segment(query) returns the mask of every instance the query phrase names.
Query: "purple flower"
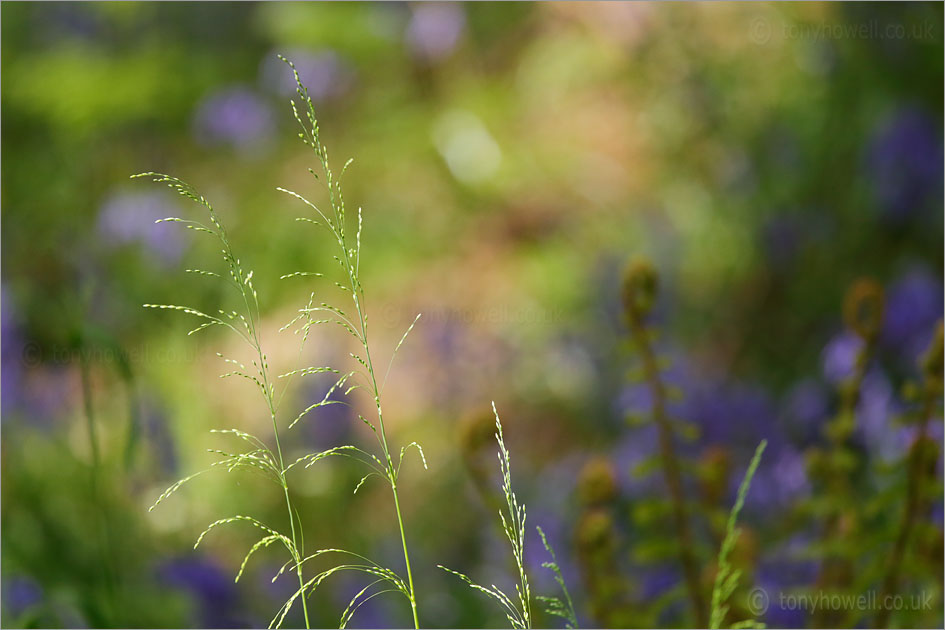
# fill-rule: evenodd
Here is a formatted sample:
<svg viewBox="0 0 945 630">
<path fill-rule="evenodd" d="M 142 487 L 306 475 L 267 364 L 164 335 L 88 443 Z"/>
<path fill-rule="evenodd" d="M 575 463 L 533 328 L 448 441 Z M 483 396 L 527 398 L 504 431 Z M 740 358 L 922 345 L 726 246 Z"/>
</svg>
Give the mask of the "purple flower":
<svg viewBox="0 0 945 630">
<path fill-rule="evenodd" d="M 628 386 L 621 390 L 617 398 L 615 406 L 618 414 L 622 416 L 633 415 L 651 415 L 653 402 L 652 389 L 647 383 L 637 383 Z"/>
<path fill-rule="evenodd" d="M 312 99 L 316 102 L 328 100 L 340 96 L 351 86 L 353 75 L 353 71 L 350 65 L 335 51 L 328 49 L 313 51 L 302 49 L 293 49 L 282 55 L 293 63 Z M 284 96 L 292 96 L 296 94 L 297 85 L 292 70 L 272 52 L 264 58 L 260 70 L 260 82 L 265 90 L 272 89 Z"/>
<path fill-rule="evenodd" d="M 271 139 L 274 128 L 274 121 L 270 107 L 248 88 L 241 86 L 232 86 L 210 94 L 199 105 L 194 118 L 194 128 L 197 139 L 202 143 L 210 145 L 228 145 L 245 152 L 256 149 Z"/>
<path fill-rule="evenodd" d="M 782 418 L 786 429 L 799 444 L 809 444 L 817 441 L 821 438 L 822 424 L 830 416 L 830 396 L 825 386 L 818 381 L 811 379 L 806 379 L 795 385 L 788 393 L 784 402 Z"/>
<path fill-rule="evenodd" d="M 40 584 L 32 578 L 27 576 L 13 575 L 3 578 L 2 600 L 5 616 L 11 619 L 17 618 L 33 607 L 42 603 L 44 598 L 43 590 Z"/>
<path fill-rule="evenodd" d="M 610 458 L 614 463 L 618 486 L 624 495 L 635 496 L 642 494 L 649 494 L 664 487 L 663 477 L 659 471 L 649 471 L 642 476 L 636 469 L 648 459 L 659 454 L 658 429 L 654 423 L 650 422 L 637 428 L 625 431 L 611 453 Z"/>
<path fill-rule="evenodd" d="M 104 24 L 101 13 L 88 5 L 69 3 L 58 3 L 45 12 L 43 24 L 48 29 L 48 36 L 59 44 L 64 38 L 73 38 L 86 40 L 90 42 L 101 41 Z"/>
<path fill-rule="evenodd" d="M 247 571 L 253 576 L 254 590 L 262 593 L 278 606 L 282 605 L 297 591 L 299 586 L 296 575 L 289 571 L 283 571 L 281 575 L 279 572 L 283 563 L 270 560 L 261 560 L 255 569 L 247 567 Z M 280 576 L 273 580 L 276 575 Z"/>
<path fill-rule="evenodd" d="M 20 392 L 22 387 L 23 375 L 24 342 L 20 333 L 15 305 L 6 286 L 0 287 L 0 408 L 0 417 L 6 419 L 11 410 L 19 405 L 21 398 Z"/>
<path fill-rule="evenodd" d="M 890 222 L 901 223 L 929 209 L 941 198 L 942 186 L 943 154 L 940 129 L 937 124 L 922 111 L 912 108 L 905 108 L 898 111 L 884 122 L 876 133 L 868 150 L 868 161 L 870 174 L 881 209 L 883 217 Z"/>
<path fill-rule="evenodd" d="M 863 340 L 851 331 L 843 331 L 829 341 L 822 354 L 822 367 L 824 376 L 828 382 L 837 385 L 852 377 L 856 364 L 857 359 L 863 347 Z"/>
<path fill-rule="evenodd" d="M 121 190 L 112 193 L 103 204 L 98 216 L 98 231 L 109 245 L 125 245 L 139 242 L 164 265 L 174 264 L 180 257 L 184 248 L 184 243 L 179 227 L 169 223 L 155 224 L 156 220 L 177 215 L 178 207 L 164 191 L 134 192 Z"/>
<path fill-rule="evenodd" d="M 925 351 L 932 338 L 935 324 L 943 314 L 943 282 L 923 268 L 916 268 L 902 275 L 888 290 L 881 337 L 883 345 L 897 352 L 901 359 L 914 366 L 916 361 Z"/>
<path fill-rule="evenodd" d="M 909 433 L 908 428 L 894 426 L 892 420 L 901 410 L 901 405 L 896 399 L 892 385 L 880 369 L 872 369 L 864 377 L 856 410 L 857 434 L 865 443 L 868 449 L 883 461 L 888 462 L 901 457 L 908 447 Z"/>
<path fill-rule="evenodd" d="M 305 433 L 312 446 L 318 449 L 325 449 L 345 444 L 351 440 L 356 423 L 361 424 L 349 403 L 349 399 L 344 396 L 344 387 L 334 391 L 328 400 L 337 402 L 319 407 L 309 412 L 303 420 Z M 303 377 L 314 380 L 303 391 L 308 395 L 300 401 L 300 411 L 324 399 L 335 379 L 318 378 L 325 375 Z"/>
<path fill-rule="evenodd" d="M 465 26 L 465 16 L 461 4 L 455 3 L 442 4 L 438 3 L 420 3 L 414 9 L 413 14 L 407 27 L 405 36 L 408 47 L 414 55 L 428 62 L 436 61 L 448 55 L 457 45 Z"/>
<path fill-rule="evenodd" d="M 766 437 L 770 442 L 783 441 L 777 422 L 777 415 L 767 393 L 759 387 L 737 383 L 703 381 L 687 392 L 682 413 L 683 417 L 696 425 L 701 431 L 700 445 L 717 444 L 737 449 L 741 448 L 750 454 L 761 439 Z"/>
<path fill-rule="evenodd" d="M 20 412 L 28 418 L 30 426 L 46 429 L 52 427 L 52 421 L 69 405 L 75 394 L 76 385 L 74 372 L 61 363 L 70 359 L 68 355 L 59 358 L 60 364 L 48 365 L 42 363 L 43 359 L 41 348 L 37 345 L 25 341 L 14 302 L 4 285 L 0 290 L 2 301 L 0 329 L 0 389 L 0 418 L 5 423 Z"/>
<path fill-rule="evenodd" d="M 388 604 L 394 598 L 392 593 L 387 593 L 368 599 L 371 594 L 384 590 L 387 585 L 376 585 L 358 599 L 361 604 L 346 627 L 354 629 L 363 628 L 384 628 L 390 625 L 391 612 Z M 335 605 L 343 611 L 358 593 L 372 582 L 373 578 L 360 572 L 350 571 L 342 571 L 333 576 L 332 593 Z"/>
<path fill-rule="evenodd" d="M 635 575 L 639 576 L 642 583 L 639 592 L 642 601 L 647 602 L 663 594 L 669 589 L 682 583 L 682 579 L 678 568 L 673 565 L 665 565 L 665 564 L 645 568 L 634 571 Z"/>
<path fill-rule="evenodd" d="M 239 600 L 232 577 L 224 573 L 221 568 L 204 557 L 193 555 L 170 560 L 158 568 L 158 575 L 165 583 L 185 590 L 190 593 L 199 606 L 200 614 L 200 625 L 207 628 L 229 628 L 240 627 L 244 625 L 234 614 L 234 610 L 238 608 Z"/>
<path fill-rule="evenodd" d="M 772 552 L 765 553 L 758 566 L 755 582 L 767 594 L 769 605 L 764 617 L 765 623 L 772 627 L 800 628 L 806 625 L 808 611 L 799 606 L 794 606 L 788 596 L 806 587 L 815 580 L 818 572 L 817 563 L 805 558 L 811 543 L 809 535 L 797 535 L 779 548 Z"/>
<path fill-rule="evenodd" d="M 789 445 L 766 450 L 746 497 L 746 509 L 752 509 L 763 514 L 769 515 L 785 508 L 800 497 L 810 493 L 810 485 L 808 480 L 806 462 L 803 454 Z M 745 464 L 733 478 L 731 488 L 731 497 L 733 501 L 741 481 L 738 475 L 743 474 Z"/>
</svg>

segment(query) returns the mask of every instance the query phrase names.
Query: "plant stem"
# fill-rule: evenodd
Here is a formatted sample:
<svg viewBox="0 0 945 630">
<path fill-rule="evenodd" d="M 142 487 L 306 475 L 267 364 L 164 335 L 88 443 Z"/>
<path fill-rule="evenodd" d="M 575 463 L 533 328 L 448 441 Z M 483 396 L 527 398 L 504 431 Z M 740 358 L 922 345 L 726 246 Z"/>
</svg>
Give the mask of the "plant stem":
<svg viewBox="0 0 945 630">
<path fill-rule="evenodd" d="M 84 342 L 80 342 L 78 348 L 84 413 L 86 418 L 88 436 L 91 449 L 90 491 L 92 504 L 96 506 L 97 533 L 103 567 L 103 574 L 106 591 L 108 595 L 105 605 L 109 615 L 114 614 L 115 592 L 115 583 L 112 564 L 109 551 L 110 528 L 108 518 L 108 511 L 102 498 L 100 491 L 98 478 L 101 470 L 101 457 L 96 426 L 91 379 L 91 372 Z"/>
<path fill-rule="evenodd" d="M 299 550 L 295 524 L 295 518 L 288 489 L 288 484 L 285 474 L 285 466 L 276 417 L 276 412 L 268 376 L 268 367 L 263 353 L 252 310 L 243 288 L 244 284 L 240 276 L 240 286 L 250 323 L 253 342 L 259 361 L 259 369 L 262 380 L 264 392 L 270 413 L 277 450 L 280 471 L 279 475 L 284 494 L 290 523 L 291 537 L 296 565 L 296 573 L 299 581 L 303 611 L 306 628 L 310 628 L 306 597 L 304 590 L 305 585 L 301 565 L 303 550 Z"/>
<path fill-rule="evenodd" d="M 682 563 L 688 591 L 696 621 L 696 626 L 706 627 L 708 622 L 706 615 L 705 604 L 700 583 L 698 563 L 692 551 L 692 537 L 687 516 L 680 472 L 673 439 L 672 429 L 666 414 L 666 392 L 659 373 L 659 368 L 648 338 L 646 329 L 642 322 L 637 321 L 629 328 L 642 357 L 646 380 L 651 390 L 653 401 L 653 416 L 658 427 L 662 464 L 672 503 L 674 524 L 679 542 L 679 556 Z"/>
<path fill-rule="evenodd" d="M 355 293 L 355 303 L 360 321 L 362 338 L 365 350 L 365 360 L 367 364 L 376 405 L 382 446 L 388 466 L 388 475 L 392 490 L 404 556 L 408 580 L 409 596 L 415 629 L 420 629 L 414 587 L 405 531 L 396 484 L 397 476 L 390 453 L 386 437 L 386 432 L 383 419 L 381 403 L 371 356 L 367 340 L 366 323 L 362 308 L 361 301 Z M 352 283 L 357 279 L 352 275 Z"/>
<path fill-rule="evenodd" d="M 840 407 L 837 417 L 828 425 L 827 434 L 831 444 L 831 449 L 828 455 L 828 462 L 835 462 L 847 446 L 848 441 L 856 426 L 856 409 L 865 377 L 875 349 L 875 337 L 866 338 L 855 363 L 853 375 L 840 391 Z M 850 483 L 849 472 L 845 469 L 833 469 L 828 473 L 827 486 L 834 500 L 834 510 L 827 518 L 820 542 L 825 545 L 844 537 L 842 511 L 850 496 Z M 850 569 L 849 559 L 835 552 L 826 553 L 817 581 L 818 588 L 824 590 L 839 587 L 849 580 L 848 576 Z M 813 617 L 814 626 L 827 627 L 839 624 L 843 613 L 819 607 Z M 857 506 L 850 505 L 851 511 Z"/>
<path fill-rule="evenodd" d="M 885 602 L 889 595 L 893 594 L 898 586 L 899 576 L 906 549 L 922 500 L 922 464 L 924 459 L 926 438 L 929 421 L 934 411 L 935 395 L 931 388 L 927 386 L 922 409 L 922 419 L 917 437 L 913 445 L 908 464 L 906 499 L 901 520 L 890 558 L 888 568 L 883 581 L 879 602 Z M 883 605 L 877 615 L 876 628 L 884 628 L 888 626 L 891 608 Z"/>
<path fill-rule="evenodd" d="M 408 550 L 405 537 L 405 531 L 401 515 L 398 496 L 396 487 L 396 483 L 392 483 L 392 489 L 398 520 L 406 567 L 408 578 L 408 584 L 411 595 L 410 601 L 415 629 L 419 629 L 419 623 L 413 581 Z"/>
<path fill-rule="evenodd" d="M 397 479 L 397 471 L 394 467 L 387 440 L 379 389 L 376 382 L 376 378 L 366 330 L 366 318 L 363 305 L 364 297 L 357 271 L 353 265 L 344 238 L 344 232 L 339 229 L 339 240 L 343 251 L 354 303 L 359 319 L 360 337 L 365 353 L 364 359 L 367 367 L 377 412 L 381 445 L 388 468 L 387 472 L 392 491 L 404 556 L 408 580 L 409 598 L 415 628 L 420 629 L 414 586 L 405 531 L 396 483 Z M 331 192 L 330 177 L 327 162 L 323 162 L 329 181 L 329 189 Z M 333 194 L 331 200 L 333 207 L 335 203 Z M 340 219 L 344 214 L 337 213 Z"/>
</svg>

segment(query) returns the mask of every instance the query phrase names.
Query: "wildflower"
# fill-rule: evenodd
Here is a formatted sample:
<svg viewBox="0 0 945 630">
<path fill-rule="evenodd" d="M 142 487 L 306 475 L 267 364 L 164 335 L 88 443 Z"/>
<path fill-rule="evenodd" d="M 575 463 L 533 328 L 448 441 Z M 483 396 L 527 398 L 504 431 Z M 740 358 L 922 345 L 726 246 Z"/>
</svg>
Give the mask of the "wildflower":
<svg viewBox="0 0 945 630">
<path fill-rule="evenodd" d="M 257 148 L 271 138 L 275 126 L 269 106 L 252 91 L 243 86 L 234 86 L 209 94 L 199 106 L 194 117 L 194 133 L 199 142 L 211 145 L 227 145 L 240 150 L 248 150 Z"/>
<path fill-rule="evenodd" d="M 460 4 L 450 3 L 420 3 L 415 9 L 406 30 L 405 37 L 409 49 L 416 56 L 428 62 L 437 61 L 447 56 L 457 45 L 465 27 L 465 15 Z"/>
</svg>

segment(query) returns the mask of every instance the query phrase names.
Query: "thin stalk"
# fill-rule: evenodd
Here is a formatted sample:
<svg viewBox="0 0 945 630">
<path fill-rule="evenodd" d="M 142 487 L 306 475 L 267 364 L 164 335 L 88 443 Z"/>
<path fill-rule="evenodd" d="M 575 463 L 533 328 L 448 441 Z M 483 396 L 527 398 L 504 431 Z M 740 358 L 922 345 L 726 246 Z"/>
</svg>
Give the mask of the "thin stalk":
<svg viewBox="0 0 945 630">
<path fill-rule="evenodd" d="M 310 628 L 306 597 L 304 591 L 305 582 L 302 574 L 301 561 L 304 550 L 300 550 L 298 546 L 294 513 L 288 489 L 288 484 L 285 473 L 285 466 L 276 417 L 276 413 L 269 380 L 267 365 L 262 350 L 252 310 L 240 277 L 241 293 L 248 312 L 253 342 L 259 361 L 259 369 L 263 384 L 265 397 L 269 408 L 277 450 L 280 482 L 283 488 L 289 519 L 297 575 L 302 592 L 301 597 L 306 629 Z"/>
<path fill-rule="evenodd" d="M 661 458 L 664 473 L 671 499 L 674 525 L 679 542 L 679 556 L 684 572 L 688 592 L 697 626 L 706 627 L 708 622 L 704 600 L 700 582 L 698 564 L 692 550 L 693 540 L 689 524 L 678 461 L 673 440 L 673 432 L 666 414 L 666 390 L 659 373 L 659 367 L 648 338 L 646 329 L 641 323 L 631 326 L 631 333 L 642 356 L 645 378 L 651 390 L 653 401 L 653 417 L 658 427 Z"/>
<path fill-rule="evenodd" d="M 879 602 L 885 602 L 890 594 L 894 593 L 898 585 L 899 577 L 907 546 L 921 503 L 922 469 L 923 456 L 929 418 L 934 408 L 934 397 L 927 396 L 923 407 L 923 420 L 908 463 L 908 475 L 906 500 L 897 534 L 891 554 L 888 568 L 883 581 Z M 884 628 L 888 626 L 891 607 L 883 605 L 878 613 L 876 623 L 876 628 Z"/>
<path fill-rule="evenodd" d="M 621 296 L 629 330 L 642 360 L 645 380 L 651 390 L 652 402 L 652 414 L 658 429 L 661 463 L 670 495 L 674 526 L 679 545 L 679 558 L 682 565 L 688 592 L 697 626 L 706 627 L 709 621 L 701 585 L 699 566 L 692 549 L 693 541 L 689 523 L 679 465 L 673 438 L 673 432 L 666 410 L 667 391 L 661 378 L 659 365 L 652 347 L 646 319 L 654 305 L 658 290 L 658 275 L 654 267 L 647 261 L 641 259 L 631 263 L 625 272 Z"/>
<path fill-rule="evenodd" d="M 863 344 L 855 362 L 853 374 L 840 390 L 840 407 L 837 415 L 827 426 L 826 433 L 831 445 L 827 454 L 826 487 L 832 499 L 831 506 L 820 541 L 825 547 L 855 536 L 856 532 L 844 531 L 849 528 L 844 521 L 844 510 L 851 515 L 852 526 L 856 527 L 856 517 L 860 506 L 852 500 L 851 473 L 846 467 L 838 467 L 836 462 L 843 460 L 842 456 L 856 427 L 857 408 L 866 376 L 874 355 L 882 320 L 883 304 L 882 288 L 872 280 L 862 279 L 851 285 L 844 300 L 843 311 L 845 325 L 859 337 Z M 843 587 L 850 582 L 853 564 L 848 554 L 840 550 L 827 550 L 817 580 L 818 589 L 827 590 Z M 833 611 L 820 606 L 813 616 L 813 624 L 818 627 L 846 626 L 853 611 Z"/>
<path fill-rule="evenodd" d="M 409 599 L 415 628 L 419 629 L 419 621 L 413 580 L 404 526 L 396 484 L 397 476 L 390 453 L 386 437 L 386 431 L 383 419 L 381 402 L 367 336 L 366 323 L 362 305 L 363 299 L 363 291 L 350 263 L 349 254 L 342 237 L 342 242 L 355 306 L 359 319 L 361 339 L 365 350 L 365 361 L 367 365 L 376 406 L 380 433 L 380 439 L 388 467 L 388 476 L 391 486 L 398 523 L 408 580 L 408 586 L 410 593 Z"/>
<path fill-rule="evenodd" d="M 101 467 L 101 458 L 96 425 L 89 362 L 84 344 L 80 342 L 79 349 L 80 372 L 84 413 L 86 419 L 88 436 L 91 448 L 92 464 L 90 474 L 90 491 L 93 504 L 99 504 L 101 499 L 98 478 Z M 108 511 L 102 502 L 96 511 L 97 529 L 100 551 L 102 557 L 106 591 L 108 595 L 106 607 L 111 615 L 114 611 L 115 588 L 112 563 L 110 558 L 108 541 L 109 535 Z"/>
<path fill-rule="evenodd" d="M 899 527 L 882 586 L 880 602 L 884 602 L 897 590 L 901 571 L 911 533 L 919 516 L 923 501 L 923 465 L 926 460 L 926 447 L 928 428 L 936 409 L 937 401 L 942 391 L 942 363 L 943 325 L 940 321 L 927 356 L 922 360 L 924 376 L 922 405 L 919 418 L 920 423 L 917 437 L 909 454 L 907 480 L 906 499 Z M 887 628 L 892 608 L 883 606 L 877 615 L 876 624 L 877 628 Z"/>
<path fill-rule="evenodd" d="M 386 435 L 379 389 L 377 385 L 375 371 L 368 341 L 363 291 L 359 278 L 360 248 L 360 212 L 356 249 L 349 249 L 346 239 L 344 202 L 340 181 L 336 181 L 330 167 L 327 150 L 320 141 L 317 121 L 311 100 L 293 64 L 282 58 L 292 69 L 298 86 L 297 93 L 306 107 L 310 128 L 303 123 L 294 102 L 292 103 L 294 116 L 302 129 L 300 136 L 305 144 L 313 149 L 322 167 L 331 208 L 335 219 L 334 223 L 313 204 L 309 203 L 315 210 L 335 237 L 342 250 L 343 266 L 347 273 L 351 295 L 358 315 L 358 330 L 351 328 L 364 350 L 363 365 L 366 367 L 377 412 L 379 431 L 375 432 L 387 464 L 387 477 L 392 489 L 408 580 L 409 598 L 415 627 L 419 629 L 419 623 L 414 586 L 402 514 L 396 485 L 398 470 L 393 463 Z"/>
</svg>

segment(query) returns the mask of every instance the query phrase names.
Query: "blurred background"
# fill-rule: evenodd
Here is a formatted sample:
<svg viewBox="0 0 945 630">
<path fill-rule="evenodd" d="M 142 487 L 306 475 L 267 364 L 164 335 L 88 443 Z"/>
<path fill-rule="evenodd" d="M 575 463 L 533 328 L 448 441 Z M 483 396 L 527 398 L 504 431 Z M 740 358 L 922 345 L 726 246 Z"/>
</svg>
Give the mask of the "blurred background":
<svg viewBox="0 0 945 630">
<path fill-rule="evenodd" d="M 296 137 L 291 76 L 275 54 L 293 58 L 312 94 L 335 168 L 355 157 L 345 177 L 345 200 L 364 211 L 362 272 L 375 351 L 383 364 L 418 311 L 424 314 L 398 355 L 384 395 L 393 443 L 422 442 L 430 469 L 408 458 L 400 485 L 423 625 L 501 627 L 506 620 L 492 604 L 435 566 L 441 562 L 485 584 L 511 585 L 514 567 L 495 513 L 500 499 L 490 401 L 502 415 L 518 495 L 555 546 L 583 625 L 624 627 L 693 625 L 656 439 L 651 386 L 640 374 L 640 349 L 631 343 L 619 291 L 627 261 L 646 258 L 659 276 L 659 292 L 647 322 L 663 369 L 704 592 L 711 592 L 715 558 L 734 491 L 760 438 L 770 443 L 747 501 L 733 561 L 745 574 L 732 603 L 734 620 L 756 615 L 771 626 L 874 625 L 876 611 L 855 609 L 824 619 L 784 603 L 781 594 L 878 591 L 912 482 L 923 482 L 897 593 L 928 596 L 930 604 L 894 611 L 893 626 L 942 626 L 941 406 L 922 361 L 943 311 L 942 5 L 938 4 L 577 4 L 3 3 L 2 13 L 2 621 L 5 627 L 263 627 L 294 588 L 289 577 L 270 582 L 283 560 L 274 547 L 255 556 L 238 585 L 232 580 L 255 534 L 239 527 L 217 532 L 193 552 L 194 538 L 211 520 L 244 512 L 282 527 L 285 504 L 249 474 L 204 475 L 149 514 L 147 508 L 168 485 L 214 461 L 206 449 L 229 445 L 209 429 L 234 427 L 265 434 L 268 420 L 252 387 L 220 376 L 216 352 L 236 351 L 237 340 L 215 328 L 191 337 L 187 316 L 141 308 L 142 303 L 186 304 L 211 311 L 236 307 L 226 287 L 182 271 L 194 267 L 220 271 L 217 246 L 158 217 L 200 218 L 201 208 L 131 173 L 155 169 L 184 178 L 213 202 L 260 293 L 266 347 L 278 373 L 294 369 L 298 337 L 277 331 L 314 291 L 341 302 L 331 278 L 278 280 L 296 270 L 334 271 L 332 241 L 292 220 L 306 209 L 275 186 L 324 199 L 305 171 L 317 164 Z M 350 493 L 362 473 L 341 459 L 320 462 L 292 480 L 309 548 L 348 547 L 401 567 L 396 519 L 382 483 Z M 351 442 L 371 444 L 355 414 L 371 402 L 352 394 L 356 406 L 327 406 L 284 434 L 292 455 Z M 883 291 L 883 324 L 869 342 L 843 316 L 844 295 L 867 276 Z M 340 576 L 311 597 L 313 624 L 333 627 L 361 581 Z M 352 619 L 355 627 L 408 626 L 410 609 L 400 599 L 375 598 Z M 314 332 L 305 352 L 317 365 L 349 361 L 343 332 L 326 329 Z M 332 382 L 321 375 L 297 381 L 285 403 L 287 417 L 323 396 Z M 535 592 L 548 595 L 556 590 L 538 537 L 527 540 Z M 828 430 L 847 411 L 855 420 L 841 448 Z M 910 466 L 920 430 L 932 450 L 926 466 Z M 745 596 L 752 584 L 766 590 L 771 604 L 755 611 Z M 823 470 L 842 461 L 849 484 L 824 483 Z"/>
</svg>

